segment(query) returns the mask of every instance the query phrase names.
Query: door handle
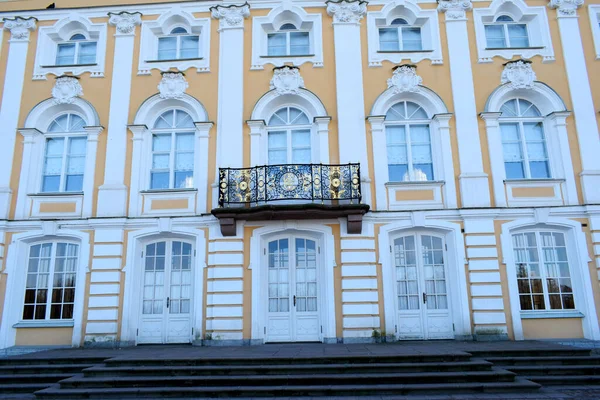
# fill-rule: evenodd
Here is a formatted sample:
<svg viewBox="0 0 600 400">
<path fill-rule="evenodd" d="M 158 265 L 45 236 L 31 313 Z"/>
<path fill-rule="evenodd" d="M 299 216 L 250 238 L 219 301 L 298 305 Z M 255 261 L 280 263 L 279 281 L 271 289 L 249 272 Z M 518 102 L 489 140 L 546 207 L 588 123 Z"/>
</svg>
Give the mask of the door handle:
<svg viewBox="0 0 600 400">
<path fill-rule="evenodd" d="M 170 299 L 171 298 L 167 297 L 167 304 L 166 305 L 168 309 L 170 304 Z"/>
<path fill-rule="evenodd" d="M 296 305 L 296 297 L 294 294 L 293 299 L 293 304 L 295 308 Z"/>
<path fill-rule="evenodd" d="M 427 301 L 427 295 L 424 291 L 422 294 L 423 300 L 424 305 Z"/>
</svg>

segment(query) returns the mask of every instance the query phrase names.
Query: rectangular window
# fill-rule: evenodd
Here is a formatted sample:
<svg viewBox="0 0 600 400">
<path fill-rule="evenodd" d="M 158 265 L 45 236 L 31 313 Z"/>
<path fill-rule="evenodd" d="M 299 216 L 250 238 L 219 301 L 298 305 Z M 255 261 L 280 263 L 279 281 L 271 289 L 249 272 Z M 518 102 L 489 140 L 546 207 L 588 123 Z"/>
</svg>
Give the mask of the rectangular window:
<svg viewBox="0 0 600 400">
<path fill-rule="evenodd" d="M 63 43 L 57 45 L 56 65 L 68 65 L 91 64 L 95 64 L 96 60 L 97 42 L 89 41 L 90 42 L 80 41 L 76 41 L 78 42 Z"/>
<path fill-rule="evenodd" d="M 44 243 L 34 245 L 30 247 L 27 272 L 23 316 L 23 320 L 72 319 L 75 296 L 75 288 L 78 254 L 78 245 L 70 243 Z"/>
<path fill-rule="evenodd" d="M 152 164 L 150 181 L 150 189 L 193 188 L 194 152 L 194 133 L 167 133 L 165 134 L 154 134 L 152 145 Z"/>
<path fill-rule="evenodd" d="M 75 60 L 76 44 L 74 43 L 66 43 L 64 44 L 59 44 L 57 48 L 57 52 L 56 63 L 58 65 L 70 65 L 75 64 Z"/>
<path fill-rule="evenodd" d="M 404 27 L 400 28 L 379 28 L 379 35 L 380 51 L 418 51 L 422 50 L 422 46 L 421 27 Z"/>
<path fill-rule="evenodd" d="M 158 39 L 158 60 L 171 60 L 177 58 L 177 37 L 163 37 Z"/>
<path fill-rule="evenodd" d="M 542 122 L 516 122 L 512 123 L 500 123 L 506 175 L 507 179 L 539 179 L 550 178 L 549 158 L 546 149 L 545 139 Z"/>
<path fill-rule="evenodd" d="M 54 137 L 47 139 L 44 163 L 44 170 L 42 180 L 42 192 L 79 192 L 83 190 L 83 179 L 84 175 L 87 141 L 87 137 Z"/>
<path fill-rule="evenodd" d="M 199 55 L 199 36 L 181 36 L 180 39 L 181 44 L 180 45 L 180 54 L 179 58 L 184 59 L 193 58 L 197 58 Z"/>
<path fill-rule="evenodd" d="M 94 64 L 96 61 L 96 56 L 97 42 L 83 42 L 79 44 L 79 48 L 77 64 Z"/>
<path fill-rule="evenodd" d="M 281 33 L 273 33 L 267 35 L 267 54 L 270 56 L 290 56 L 294 55 L 299 56 L 310 54 L 310 45 L 309 32 L 283 32 Z"/>
<path fill-rule="evenodd" d="M 487 46 L 489 48 L 525 48 L 529 47 L 529 40 L 527 26 L 526 24 L 504 23 L 506 24 L 501 24 L 485 25 L 485 31 Z"/>
<path fill-rule="evenodd" d="M 507 46 L 506 42 L 504 29 L 504 25 L 485 25 L 485 31 L 487 43 L 487 48 L 506 48 Z"/>
<path fill-rule="evenodd" d="M 307 55 L 310 53 L 309 34 L 308 32 L 290 32 L 290 55 Z"/>
<path fill-rule="evenodd" d="M 386 134 L 389 182 L 418 181 L 429 181 L 434 179 L 430 137 L 429 129 L 429 125 L 401 125 L 395 126 L 391 125 L 386 127 Z M 409 135 L 406 134 L 408 129 Z"/>
<path fill-rule="evenodd" d="M 566 246 L 564 234 L 557 232 L 527 232 L 513 235 L 513 245 L 521 310 L 547 310 L 574 309 L 575 307 Z"/>
</svg>

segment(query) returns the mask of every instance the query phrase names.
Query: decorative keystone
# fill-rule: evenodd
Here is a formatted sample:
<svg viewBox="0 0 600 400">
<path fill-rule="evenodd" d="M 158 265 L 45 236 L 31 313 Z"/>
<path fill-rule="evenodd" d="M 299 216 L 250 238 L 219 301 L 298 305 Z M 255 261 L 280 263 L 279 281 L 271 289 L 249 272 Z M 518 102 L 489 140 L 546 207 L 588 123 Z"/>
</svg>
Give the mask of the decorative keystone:
<svg viewBox="0 0 600 400">
<path fill-rule="evenodd" d="M 394 93 L 412 92 L 417 92 L 420 90 L 419 86 L 422 82 L 422 78 L 416 74 L 416 66 L 414 65 L 407 64 L 398 66 L 393 69 L 393 76 L 387 80 L 388 89 L 391 88 Z"/>
<path fill-rule="evenodd" d="M 63 75 L 56 77 L 56 81 L 51 93 L 55 104 L 71 104 L 75 101 L 76 97 L 83 96 L 83 91 L 82 87 L 79 82 L 79 77 Z"/>
<path fill-rule="evenodd" d="M 157 88 L 158 88 L 160 94 L 160 98 L 165 99 L 178 99 L 182 98 L 185 92 L 189 85 L 184 76 L 183 72 L 161 72 L 162 78 Z"/>
<path fill-rule="evenodd" d="M 304 81 L 300 74 L 298 67 L 286 66 L 276 67 L 273 70 L 273 77 L 270 82 L 270 89 L 275 90 L 278 95 L 289 94 L 298 94 L 300 88 L 304 87 Z"/>
<path fill-rule="evenodd" d="M 501 76 L 501 84 L 508 84 L 511 89 L 528 89 L 532 88 L 536 79 L 536 75 L 532 68 L 531 61 L 521 59 L 519 60 L 511 61 L 504 64 L 504 69 Z"/>
</svg>

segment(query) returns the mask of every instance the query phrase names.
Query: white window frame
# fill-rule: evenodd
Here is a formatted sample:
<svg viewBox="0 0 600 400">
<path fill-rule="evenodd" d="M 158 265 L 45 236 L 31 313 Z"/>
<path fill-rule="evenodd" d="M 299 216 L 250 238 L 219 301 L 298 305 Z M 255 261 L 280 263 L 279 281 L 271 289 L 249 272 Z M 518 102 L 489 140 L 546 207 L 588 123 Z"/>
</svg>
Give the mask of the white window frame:
<svg viewBox="0 0 600 400">
<path fill-rule="evenodd" d="M 173 6 L 172 10 L 161 15 L 158 19 L 149 21 L 142 21 L 141 28 L 140 51 L 137 75 L 151 75 L 151 70 L 158 70 L 164 72 L 174 68 L 180 71 L 185 71 L 191 68 L 195 68 L 197 73 L 206 72 L 210 72 L 210 53 L 211 18 L 195 18 L 191 12 L 184 11 L 178 6 Z M 199 36 L 199 42 L 198 57 L 190 59 L 158 60 L 158 39 L 162 37 L 180 35 L 180 34 L 171 35 L 171 31 L 176 28 L 182 28 L 186 30 L 188 36 Z"/>
<path fill-rule="evenodd" d="M 436 9 L 421 9 L 419 5 L 412 1 L 395 0 L 385 5 L 380 11 L 367 11 L 368 62 L 370 67 L 381 67 L 384 60 L 397 64 L 405 62 L 417 63 L 426 59 L 430 60 L 432 65 L 443 64 L 443 60 L 439 26 L 438 13 Z M 389 28 L 394 20 L 399 18 L 405 20 L 409 25 L 399 25 L 399 27 L 419 27 L 421 31 L 421 50 L 380 51 L 379 28 Z"/>
<path fill-rule="evenodd" d="M 322 15 L 319 13 L 309 14 L 301 7 L 285 4 L 274 8 L 267 16 L 253 17 L 252 32 L 252 53 L 251 70 L 263 70 L 268 63 L 276 67 L 286 64 L 295 66 L 299 66 L 305 63 L 312 63 L 313 67 L 323 67 L 322 22 Z M 290 32 L 285 30 L 281 32 L 280 27 L 288 23 L 293 24 L 296 28 L 295 32 L 309 32 L 309 49 L 311 54 L 301 55 L 268 56 L 268 34 Z M 289 53 L 289 35 L 287 35 L 288 55 Z"/>
<path fill-rule="evenodd" d="M 295 28 L 294 30 L 290 29 L 283 30 L 271 32 L 267 32 L 267 52 L 266 56 L 271 57 L 300 57 L 311 56 L 310 50 L 311 42 L 311 34 L 310 30 L 304 30 Z M 307 33 L 309 40 L 309 52 L 306 54 L 301 54 L 295 55 L 291 54 L 291 33 Z M 268 52 L 269 47 L 268 44 L 268 37 L 272 35 L 278 35 L 280 34 L 284 34 L 286 38 L 286 55 L 269 55 Z"/>
<path fill-rule="evenodd" d="M 418 52 L 422 50 L 405 50 L 403 40 L 403 30 L 408 28 L 410 29 L 419 28 L 419 34 L 421 49 L 423 45 L 422 34 L 422 26 L 413 26 L 407 23 L 407 24 L 392 25 L 386 26 L 379 26 L 378 31 L 380 36 L 379 39 L 380 47 L 378 51 L 382 52 L 393 51 Z M 394 29 L 397 31 L 398 45 L 398 49 L 394 50 L 381 50 L 381 29 Z M 403 19 L 401 18 L 395 18 L 398 19 Z M 394 21 L 390 22 L 393 23 Z"/>
<path fill-rule="evenodd" d="M 96 40 L 92 40 L 84 33 L 77 33 L 83 35 L 86 39 L 70 39 L 67 41 L 62 42 L 57 44 L 57 59 L 58 57 L 58 48 L 65 45 L 75 45 L 75 52 L 73 57 L 73 62 L 69 64 L 64 64 L 67 65 L 73 65 L 80 66 L 85 65 L 94 64 L 97 58 L 97 46 L 98 44 Z M 83 43 L 96 43 L 96 50 L 94 63 L 82 63 L 78 62 L 80 53 L 81 45 Z M 61 64 L 58 64 L 57 60 L 55 65 L 65 66 Z"/>
<path fill-rule="evenodd" d="M 516 56 L 529 59 L 537 55 L 542 57 L 542 63 L 553 62 L 555 58 L 550 32 L 546 7 L 542 6 L 529 7 L 523 0 L 494 0 L 488 8 L 474 8 L 473 12 L 479 63 L 492 63 L 494 57 L 498 56 L 510 61 Z M 496 19 L 501 16 L 510 16 L 514 22 L 498 22 L 504 24 L 511 23 L 527 25 L 529 48 L 488 48 L 485 25 L 496 24 Z M 505 28 L 506 41 L 508 45 L 508 33 Z"/>
<path fill-rule="evenodd" d="M 87 132 L 84 131 L 80 132 L 69 132 L 65 133 L 55 132 L 49 132 L 44 135 L 44 145 L 42 166 L 42 170 L 40 175 L 41 179 L 39 189 L 39 193 L 66 193 L 64 194 L 83 192 L 83 186 L 81 191 L 67 191 L 66 188 L 67 167 L 69 155 L 68 149 L 72 139 L 75 138 L 85 138 L 87 143 Z M 47 154 L 46 154 L 49 138 L 59 139 L 60 138 L 64 139 L 62 157 L 62 164 L 60 177 L 59 190 L 57 191 L 47 192 L 43 191 L 44 166 Z M 85 170 L 83 179 L 85 180 Z"/>
<path fill-rule="evenodd" d="M 178 152 L 175 147 L 177 136 L 180 134 L 194 135 L 195 131 L 195 128 L 190 129 L 186 128 L 185 130 L 167 129 L 152 129 L 152 140 L 156 136 L 170 136 L 170 141 L 171 143 L 169 153 L 169 167 L 168 171 L 169 175 L 169 188 L 152 188 L 151 185 L 152 184 L 151 179 L 152 174 L 155 170 L 151 167 L 148 172 L 148 181 L 147 190 L 166 190 L 185 189 L 183 188 L 177 188 L 174 186 L 175 182 L 175 162 Z M 193 184 L 191 188 L 184 188 L 187 189 L 196 188 L 195 175 L 196 171 L 192 170 L 192 176 L 194 180 Z M 152 156 L 161 153 L 165 154 L 168 152 L 158 152 L 151 149 Z"/>
<path fill-rule="evenodd" d="M 595 59 L 600 61 L 600 4 L 590 4 L 588 7 L 588 11 L 589 15 L 595 50 Z"/>
<path fill-rule="evenodd" d="M 186 29 L 186 33 L 171 33 L 164 35 L 158 36 L 157 39 L 158 43 L 160 43 L 160 39 L 165 38 L 176 38 L 176 56 L 174 59 L 162 60 L 160 61 L 176 61 L 176 62 L 188 60 L 193 60 L 201 57 L 200 51 L 201 47 L 200 38 L 200 34 L 194 34 L 187 31 L 187 29 L 183 27 L 177 27 L 179 28 Z M 198 37 L 198 56 L 193 58 L 184 58 L 180 57 L 181 55 L 181 47 L 182 37 Z M 157 51 L 156 60 L 159 60 L 159 44 L 157 44 Z"/>
<path fill-rule="evenodd" d="M 525 47 L 520 47 L 512 46 L 510 42 L 510 33 L 508 29 L 509 25 L 524 25 L 527 33 L 528 43 L 530 35 L 529 32 L 529 27 L 527 23 L 523 23 L 516 21 L 498 21 L 498 17 L 499 18 L 504 16 L 512 18 L 512 17 L 503 14 L 496 16 L 495 22 L 484 24 L 484 28 L 487 26 L 502 26 L 503 30 L 503 37 L 505 41 L 506 45 L 505 47 L 497 48 L 491 48 L 487 47 L 486 50 L 507 49 L 521 49 L 528 48 L 531 46 Z M 486 45 L 487 46 L 487 33 L 486 31 Z"/>
<path fill-rule="evenodd" d="M 95 78 L 104 77 L 106 52 L 107 30 L 107 23 L 93 23 L 86 17 L 80 13 L 76 14 L 70 14 L 66 17 L 61 19 L 51 26 L 40 26 L 39 31 L 38 42 L 33 72 L 33 80 L 46 80 L 48 74 L 52 74 L 56 76 L 61 76 L 68 73 L 75 76 L 79 76 L 86 72 L 90 72 L 90 77 Z M 86 37 L 86 41 L 92 41 L 97 43 L 96 48 L 96 59 L 94 64 L 77 64 L 62 66 L 56 64 L 58 45 L 66 43 L 74 43 L 69 39 L 76 34 L 80 34 Z"/>
<path fill-rule="evenodd" d="M 268 137 L 271 132 L 285 132 L 286 138 L 286 156 L 287 160 L 285 164 L 295 164 L 292 160 L 294 148 L 292 142 L 292 131 L 301 130 L 308 130 L 310 133 L 310 141 L 311 159 L 308 163 L 315 163 L 318 158 L 313 144 L 315 143 L 313 124 L 311 123 L 304 125 L 269 125 L 267 120 L 266 133 L 266 151 L 267 159 L 265 164 L 270 164 L 268 158 L 269 151 L 270 149 L 268 143 Z M 273 113 L 274 114 L 282 109 L 295 108 L 303 112 L 310 121 L 310 117 L 304 110 L 295 105 L 287 105 L 280 108 Z"/>
</svg>

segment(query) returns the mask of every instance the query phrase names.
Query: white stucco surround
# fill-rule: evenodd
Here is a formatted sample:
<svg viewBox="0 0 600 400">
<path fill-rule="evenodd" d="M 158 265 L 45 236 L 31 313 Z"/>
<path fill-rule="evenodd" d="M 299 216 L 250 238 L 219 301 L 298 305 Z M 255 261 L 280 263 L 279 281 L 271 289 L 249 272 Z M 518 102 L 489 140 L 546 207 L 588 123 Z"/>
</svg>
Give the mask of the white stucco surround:
<svg viewBox="0 0 600 400">
<path fill-rule="evenodd" d="M 90 271 L 89 265 L 90 257 L 90 245 L 89 234 L 81 231 L 59 228 L 55 222 L 43 222 L 40 227 L 34 228 L 27 232 L 19 233 L 12 236 L 12 240 L 8 247 L 8 252 L 6 262 L 6 269 L 2 272 L 7 275 L 5 300 L 0 329 L 0 348 L 7 348 L 15 345 L 17 331 L 15 324 L 22 328 L 73 327 L 73 331 L 71 343 L 72 347 L 79 347 L 82 336 L 82 329 L 86 276 Z M 64 241 L 75 243 L 79 245 L 79 249 L 75 288 L 75 300 L 72 320 L 31 320 L 23 321 L 22 317 L 29 255 L 28 250 L 30 245 L 39 242 L 57 242 Z"/>
<path fill-rule="evenodd" d="M 334 240 L 332 230 L 329 226 L 324 225 L 325 221 L 320 223 L 296 221 L 269 222 L 266 226 L 254 230 L 250 240 L 250 264 L 246 267 L 252 271 L 252 319 L 251 340 L 261 342 L 265 340 L 264 328 L 266 325 L 268 300 L 266 296 L 267 291 L 265 284 L 267 277 L 266 273 L 268 268 L 263 261 L 263 250 L 271 238 L 287 234 L 292 235 L 296 234 L 315 239 L 320 247 L 319 261 L 317 274 L 318 280 L 318 309 L 322 328 L 321 339 L 325 342 L 335 342 L 336 334 L 336 324 L 334 284 L 334 268 L 336 268 Z"/>
<path fill-rule="evenodd" d="M 424 212 L 412 212 L 410 219 L 391 223 L 382 227 L 379 233 L 379 246 L 380 252 L 378 261 L 382 266 L 385 325 L 386 332 L 397 332 L 396 328 L 398 324 L 397 317 L 396 283 L 393 272 L 394 266 L 394 255 L 389 250 L 393 243 L 393 239 L 403 234 L 420 232 L 437 234 L 443 236 L 447 245 L 446 258 L 448 297 L 450 297 L 451 313 L 455 337 L 462 338 L 471 336 L 471 323 L 467 279 L 465 269 L 466 260 L 463 236 L 460 225 L 453 223 L 439 220 L 427 219 Z"/>
<path fill-rule="evenodd" d="M 596 340 L 600 339 L 600 331 L 594 298 L 594 294 L 588 264 L 591 260 L 588 251 L 586 237 L 580 223 L 567 218 L 549 217 L 549 209 L 537 209 L 534 216 L 529 218 L 523 218 L 502 225 L 501 241 L 503 252 L 503 262 L 506 266 L 513 329 L 515 341 L 524 339 L 521 317 L 519 294 L 516 276 L 517 275 L 512 242 L 512 234 L 527 229 L 538 229 L 559 231 L 565 235 L 570 272 L 573 285 L 574 298 L 577 310 L 552 310 L 540 311 L 533 313 L 540 318 L 566 318 L 573 317 L 578 311 L 583 314 L 582 323 L 583 332 L 586 339 Z"/>
<path fill-rule="evenodd" d="M 127 254 L 125 267 L 121 270 L 125 273 L 124 293 L 121 332 L 121 343 L 136 344 L 138 327 L 141 310 L 141 291 L 143 279 L 143 263 L 142 252 L 147 243 L 164 239 L 173 239 L 182 238 L 194 243 L 195 257 L 192 265 L 193 295 L 191 310 L 191 320 L 194 334 L 190 333 L 190 342 L 196 336 L 201 337 L 203 328 L 202 324 L 203 314 L 203 277 L 206 264 L 206 244 L 205 231 L 191 227 L 178 225 L 173 225 L 170 218 L 159 218 L 157 227 L 138 230 L 129 232 L 127 236 Z"/>
</svg>

